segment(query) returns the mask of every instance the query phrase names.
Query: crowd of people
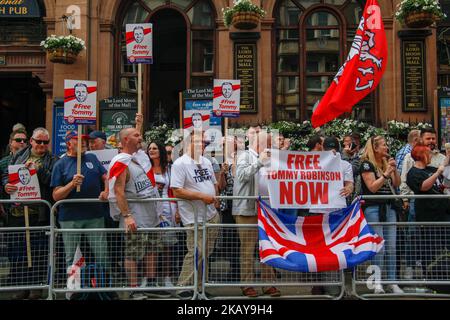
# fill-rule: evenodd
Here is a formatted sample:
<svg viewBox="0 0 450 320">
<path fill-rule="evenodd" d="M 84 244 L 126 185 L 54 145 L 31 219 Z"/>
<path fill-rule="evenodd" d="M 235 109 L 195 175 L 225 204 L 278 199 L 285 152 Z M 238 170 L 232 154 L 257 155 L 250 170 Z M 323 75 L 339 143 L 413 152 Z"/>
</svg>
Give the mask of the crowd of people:
<svg viewBox="0 0 450 320">
<path fill-rule="evenodd" d="M 100 131 L 94 131 L 78 139 L 77 132 L 68 132 L 66 138 L 67 152 L 59 158 L 49 152 L 50 134 L 45 128 L 35 128 L 29 140 L 25 128 L 16 126 L 10 136 L 7 154 L 0 162 L 3 199 L 17 191 L 17 187 L 8 181 L 8 165 L 19 164 L 36 169 L 42 198 L 51 203 L 65 199 L 98 198 L 109 202 L 67 204 L 61 205 L 57 213 L 58 227 L 64 229 L 123 228 L 126 234 L 87 233 L 85 238 L 95 261 L 101 262 L 108 271 L 120 264 L 127 276 L 128 286 L 132 288 L 141 286 L 156 287 L 159 281 L 164 286 L 187 286 L 193 283 L 195 262 L 210 257 L 214 250 L 216 241 L 227 241 L 219 237 L 235 236 L 238 240 L 238 263 L 231 268 L 240 277 L 233 280 L 245 284 L 255 283 L 255 253 L 258 237 L 256 228 L 238 228 L 232 236 L 230 230 L 219 233 L 219 228 L 213 228 L 207 233 L 206 246 L 196 252 L 194 242 L 202 243 L 203 232 L 199 232 L 196 240 L 192 228 L 195 222 L 250 224 L 257 224 L 256 200 L 219 200 L 217 196 L 268 196 L 266 169 L 271 163 L 271 149 L 289 150 L 290 141 L 281 134 L 270 134 L 257 125 L 249 127 L 245 136 L 226 137 L 224 161 L 218 161 L 211 155 L 204 152 L 209 142 L 203 131 L 193 131 L 184 139 L 180 154 L 172 147 L 152 140 L 145 145 L 141 133 L 143 123 L 141 114 L 136 116 L 136 128 L 123 129 L 118 136 L 120 143 L 118 156 L 112 160 L 108 173 L 96 156 L 85 151 L 111 148 L 106 143 L 106 135 Z M 384 136 L 373 136 L 362 147 L 360 135 L 356 132 L 340 140 L 336 137 L 312 136 L 306 145 L 310 151 L 332 151 L 340 162 L 345 184 L 339 194 L 350 202 L 358 195 L 375 195 L 448 194 L 450 185 L 449 155 L 442 155 L 436 147 L 436 133 L 432 128 L 410 131 L 407 144 L 395 155 L 391 155 Z M 364 201 L 363 208 L 368 223 L 397 222 L 400 215 L 406 213 L 408 221 L 450 221 L 450 207 L 448 199 L 399 200 L 373 199 Z M 44 259 L 33 265 L 33 271 L 27 267 L 24 234 L 15 232 L 6 238 L 11 266 L 10 283 L 16 285 L 31 283 L 45 283 L 48 262 Z M 374 231 L 386 239 L 385 247 L 373 260 L 387 275 L 387 280 L 395 282 L 398 277 L 397 227 L 393 225 L 373 227 Z M 425 236 L 431 237 L 432 229 L 408 232 L 410 246 L 405 277 L 411 279 L 424 258 L 436 249 L 428 239 L 429 247 L 414 246 Z M 175 244 L 180 245 L 180 238 L 175 231 L 141 233 L 137 231 L 143 228 L 176 227 L 188 227 L 183 243 L 186 252 L 177 275 L 174 258 L 170 253 Z M 24 227 L 23 205 L 2 205 L 1 211 L 6 227 Z M 62 239 L 66 267 L 70 268 L 74 263 L 75 252 L 81 241 L 81 233 L 63 233 Z M 49 209 L 42 205 L 29 205 L 30 226 L 46 226 L 50 223 Z M 275 285 L 260 289 L 248 285 L 241 288 L 243 296 L 254 297 L 265 295 L 276 297 L 283 293 Z M 33 233 L 30 250 L 44 252 L 48 250 L 45 232 Z M 169 297 L 170 293 L 162 290 L 140 291 L 132 291 L 129 298 Z M 275 283 L 276 275 L 274 268 L 261 264 L 261 280 L 267 283 Z M 40 299 L 40 290 L 25 290 L 14 294 L 13 299 Z M 403 291 L 396 283 L 385 287 L 377 283 L 375 293 L 392 292 L 400 295 Z M 174 198 L 190 201 L 133 202 L 129 199 Z M 310 215 L 334 210 L 288 210 L 287 214 Z M 77 173 L 78 140 L 82 142 L 81 173 Z M 192 297 L 192 290 L 177 290 L 177 296 L 182 299 Z M 199 265 L 199 286 L 202 279 Z M 110 246 L 122 242 L 123 246 Z M 157 261 L 162 255 L 164 262 Z M 118 162 L 125 165 L 114 166 Z M 445 146 L 450 152 L 450 145 Z"/>
</svg>

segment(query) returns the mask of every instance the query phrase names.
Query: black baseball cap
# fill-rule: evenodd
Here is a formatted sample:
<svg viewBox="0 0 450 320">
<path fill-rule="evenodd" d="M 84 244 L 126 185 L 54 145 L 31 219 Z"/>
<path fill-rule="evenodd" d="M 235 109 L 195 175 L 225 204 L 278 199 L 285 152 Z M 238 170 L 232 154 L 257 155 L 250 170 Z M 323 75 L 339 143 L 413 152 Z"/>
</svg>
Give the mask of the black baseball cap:
<svg viewBox="0 0 450 320">
<path fill-rule="evenodd" d="M 326 152 L 327 151 L 334 149 L 338 152 L 340 152 L 340 145 L 338 139 L 335 137 L 326 137 L 323 143 L 323 148 Z"/>
<path fill-rule="evenodd" d="M 89 139 L 93 139 L 100 138 L 106 141 L 107 140 L 106 135 L 104 132 L 100 131 L 92 131 L 89 135 Z"/>
</svg>

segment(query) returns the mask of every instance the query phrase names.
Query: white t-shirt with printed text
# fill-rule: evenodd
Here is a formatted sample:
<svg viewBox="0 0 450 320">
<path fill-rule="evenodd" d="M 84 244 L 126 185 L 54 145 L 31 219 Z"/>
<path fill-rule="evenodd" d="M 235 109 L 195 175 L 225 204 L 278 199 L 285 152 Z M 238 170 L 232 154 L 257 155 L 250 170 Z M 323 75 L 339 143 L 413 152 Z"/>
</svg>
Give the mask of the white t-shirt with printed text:
<svg viewBox="0 0 450 320">
<path fill-rule="evenodd" d="M 186 154 L 176 160 L 172 166 L 170 186 L 172 188 L 181 188 L 214 196 L 216 195 L 215 186 L 217 183 L 211 162 L 207 159 L 201 156 L 199 160 L 200 164 L 196 164 L 192 158 Z M 218 213 L 214 205 L 215 204 L 206 205 L 202 200 L 194 200 L 189 202 L 181 201 L 178 203 L 178 207 L 181 218 L 184 225 L 193 224 L 195 220 L 194 216 L 193 209 L 190 203 L 194 205 L 198 214 L 198 221 L 203 223 L 205 214 L 207 221 L 213 218 Z"/>
</svg>

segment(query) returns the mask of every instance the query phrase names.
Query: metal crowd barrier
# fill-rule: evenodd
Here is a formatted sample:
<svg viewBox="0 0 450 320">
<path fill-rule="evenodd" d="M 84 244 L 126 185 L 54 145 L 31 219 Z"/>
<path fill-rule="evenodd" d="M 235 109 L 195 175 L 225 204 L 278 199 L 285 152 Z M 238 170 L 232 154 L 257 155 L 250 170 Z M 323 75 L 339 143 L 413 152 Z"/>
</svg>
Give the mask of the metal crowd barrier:
<svg viewBox="0 0 450 320">
<path fill-rule="evenodd" d="M 371 261 L 357 266 L 354 270 L 352 280 L 352 294 L 361 299 L 399 298 L 415 298 L 419 297 L 432 298 L 450 298 L 450 222 L 368 222 L 374 231 L 382 236 L 385 240 L 384 248 Z M 411 195 L 407 196 L 397 195 L 389 196 L 362 196 L 362 200 L 371 199 L 383 199 L 388 200 L 397 198 L 406 199 L 429 199 L 450 198 L 445 195 Z M 401 293 L 389 290 L 389 285 L 397 285 L 405 292 Z M 384 293 L 375 290 L 377 284 L 382 286 Z"/>
<path fill-rule="evenodd" d="M 265 288 L 275 287 L 281 292 L 281 296 L 276 299 L 339 299 L 343 297 L 345 290 L 345 280 L 343 271 L 314 273 L 293 272 L 274 268 L 259 263 L 258 236 L 258 226 L 254 224 L 225 224 L 207 223 L 203 231 L 203 248 L 207 247 L 207 240 L 216 239 L 214 250 L 219 252 L 211 256 L 216 260 L 208 259 L 204 265 L 204 269 L 210 272 L 203 272 L 202 291 L 202 299 L 208 299 L 208 292 L 216 299 L 253 299 L 243 295 L 241 288 L 254 287 L 259 294 L 258 299 L 275 299 L 268 295 L 262 294 Z M 243 242 L 253 247 L 251 255 L 239 249 Z M 253 199 L 259 199 L 259 197 L 238 197 L 218 197 L 224 200 Z M 269 197 L 262 197 L 263 200 Z"/>
<path fill-rule="evenodd" d="M 308 273 L 292 272 L 262 266 L 259 260 L 257 246 L 257 225 L 210 223 L 198 223 L 198 214 L 192 204 L 196 224 L 187 228 L 152 228 L 140 230 L 137 234 L 144 236 L 128 241 L 130 249 L 125 252 L 124 230 L 96 228 L 82 229 L 62 229 L 56 227 L 55 216 L 59 205 L 79 203 L 102 203 L 96 199 L 73 199 L 59 201 L 52 207 L 46 201 L 20 201 L 2 200 L 0 203 L 44 204 L 50 208 L 51 226 L 35 227 L 0 228 L 0 292 L 39 289 L 49 289 L 49 299 L 55 298 L 57 294 L 66 294 L 100 292 L 118 292 L 124 299 L 128 298 L 127 293 L 145 293 L 149 297 L 163 297 L 162 293 L 171 293 L 163 298 L 177 298 L 176 293 L 186 290 L 192 293 L 190 299 L 209 299 L 211 294 L 217 299 L 246 298 L 241 291 L 241 287 L 255 287 L 260 293 L 258 299 L 274 298 L 261 293 L 261 288 L 274 286 L 281 291 L 281 298 L 324 299 L 341 299 L 346 293 L 361 299 L 425 297 L 436 298 L 450 298 L 450 222 L 435 223 L 425 222 L 399 222 L 369 223 L 376 231 L 382 230 L 386 248 L 371 261 L 354 268 L 351 284 L 352 292 L 345 292 L 345 272 Z M 38 273 L 27 271 L 27 256 L 22 252 L 26 246 L 23 235 L 28 233 L 33 240 L 33 232 L 44 233 L 48 240 L 46 250 L 32 251 L 33 266 L 41 266 Z M 184 236 L 193 232 L 194 256 L 192 263 L 193 280 L 181 286 L 176 285 L 182 262 L 186 252 Z M 80 248 L 85 260 L 72 275 L 73 282 L 67 282 L 67 271 L 73 271 L 65 260 L 63 236 L 71 252 L 76 252 L 76 244 Z M 374 293 L 375 284 L 387 286 L 397 283 L 405 293 Z M 147 271 L 144 265 L 126 266 L 124 260 L 125 254 L 134 257 L 128 260 L 144 260 L 149 266 L 153 261 L 156 266 L 153 274 L 151 268 Z M 14 247 L 21 247 L 20 261 L 22 269 L 12 270 L 10 258 Z M 362 199 L 424 198 L 449 198 L 450 196 L 399 196 L 363 196 Z M 255 246 L 242 262 L 240 250 L 241 239 Z M 180 201 L 184 199 L 162 199 L 128 200 L 132 202 Z M 169 280 L 146 284 L 147 274 L 155 279 L 167 276 Z M 141 276 L 136 287 L 130 286 L 129 275 Z M 242 199 L 256 199 L 256 197 L 220 197 L 225 200 Z M 315 287 L 326 289 L 317 295 L 310 291 Z M 251 280 L 242 280 L 243 273 L 252 275 Z M 31 278 L 37 274 L 42 274 L 42 280 Z M 395 251 L 386 249 L 395 242 Z M 168 265 L 172 266 L 172 272 L 164 269 Z M 125 273 L 125 267 L 133 272 Z M 201 264 L 202 273 L 198 272 Z"/>
<path fill-rule="evenodd" d="M 50 235 L 51 229 L 51 225 L 45 226 L 37 226 L 39 218 L 35 211 L 36 205 L 44 206 L 49 209 L 45 214 L 50 216 L 51 208 L 51 204 L 44 200 L 0 200 L 0 205 L 7 204 L 12 205 L 5 208 L 6 222 L 6 227 L 0 227 L 0 300 L 9 298 L 18 291 L 27 291 L 31 290 L 36 291 L 41 295 L 43 290 L 48 291 L 48 296 L 51 295 L 49 278 L 50 268 L 49 257 L 51 256 L 50 243 L 51 239 Z M 23 209 L 23 216 L 12 217 L 12 213 L 7 212 L 14 207 Z M 24 211 L 29 211 L 28 218 L 29 222 L 27 227 Z"/>
<path fill-rule="evenodd" d="M 191 227 L 160 227 L 140 229 L 135 234 L 126 234 L 123 229 L 105 229 L 101 228 L 73 229 L 52 228 L 52 250 L 54 254 L 51 260 L 52 269 L 51 278 L 51 291 L 55 294 L 65 293 L 66 297 L 78 293 L 103 292 L 115 292 L 121 294 L 121 299 L 143 299 L 147 297 L 175 298 L 177 292 L 186 291 L 192 295 L 191 299 L 195 299 L 198 294 L 198 274 L 197 265 L 193 258 L 193 279 L 183 285 L 176 285 L 178 279 L 175 275 L 177 270 L 172 270 L 173 274 L 165 282 L 161 280 L 161 269 L 167 267 L 172 268 L 183 263 L 184 249 L 183 233 L 193 232 L 195 239 L 198 234 L 198 217 L 194 206 L 189 202 L 192 207 L 196 223 Z M 71 199 L 58 201 L 52 208 L 53 216 L 62 204 L 101 203 L 96 199 Z M 82 267 L 67 261 L 77 251 L 77 245 L 85 260 Z M 141 200 L 133 199 L 127 199 L 130 202 L 185 201 L 181 199 L 158 198 Z M 198 243 L 194 240 L 194 257 L 198 256 Z M 137 287 L 131 286 L 129 281 L 132 277 L 136 279 Z M 68 282 L 68 273 L 73 275 Z M 160 264 L 165 264 L 162 268 L 158 268 Z M 148 278 L 153 278 L 154 282 L 150 282 Z M 172 261 L 166 261 L 169 256 Z M 65 250 L 67 255 L 63 257 Z"/>
</svg>

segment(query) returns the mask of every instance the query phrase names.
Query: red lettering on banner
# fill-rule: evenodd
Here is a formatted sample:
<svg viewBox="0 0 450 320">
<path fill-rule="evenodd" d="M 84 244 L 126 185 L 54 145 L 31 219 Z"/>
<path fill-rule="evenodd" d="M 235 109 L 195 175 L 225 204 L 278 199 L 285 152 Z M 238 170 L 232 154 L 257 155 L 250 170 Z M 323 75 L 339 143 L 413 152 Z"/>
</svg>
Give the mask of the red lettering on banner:
<svg viewBox="0 0 450 320">
<path fill-rule="evenodd" d="M 313 160 L 314 169 L 320 170 L 321 169 L 323 168 L 320 165 L 320 160 L 319 162 L 320 156 L 321 155 L 314 155 Z"/>
<path fill-rule="evenodd" d="M 306 204 L 308 201 L 308 187 L 306 183 L 307 182 L 299 181 L 301 182 L 297 182 L 295 188 L 295 197 L 297 204 L 302 205 Z"/>
<path fill-rule="evenodd" d="M 294 194 L 295 196 L 295 203 L 298 205 L 303 205 L 307 204 L 309 200 L 312 205 L 323 204 L 329 204 L 329 183 L 316 182 L 309 182 L 309 183 L 302 181 L 295 183 L 295 189 L 294 186 L 294 182 L 290 181 L 286 182 L 280 181 L 279 187 L 280 193 L 280 205 L 292 205 L 294 200 Z"/>
<path fill-rule="evenodd" d="M 315 205 L 318 204 L 319 199 L 322 204 L 326 204 L 329 202 L 328 195 L 329 184 L 327 183 L 315 182 L 317 183 L 311 182 L 309 182 L 310 193 L 311 197 L 311 204 Z"/>
<path fill-rule="evenodd" d="M 91 109 L 91 106 L 90 105 L 76 104 L 74 106 L 75 109 Z"/>
<path fill-rule="evenodd" d="M 297 170 L 321 170 L 322 168 L 320 165 L 320 155 L 310 155 L 292 154 L 288 154 L 287 161 L 288 170 L 289 169 L 293 169 L 293 167 Z"/>
<path fill-rule="evenodd" d="M 287 204 L 292 205 L 293 203 L 293 193 L 294 195 L 293 188 L 293 182 L 284 182 L 280 181 L 280 204 Z"/>
</svg>

